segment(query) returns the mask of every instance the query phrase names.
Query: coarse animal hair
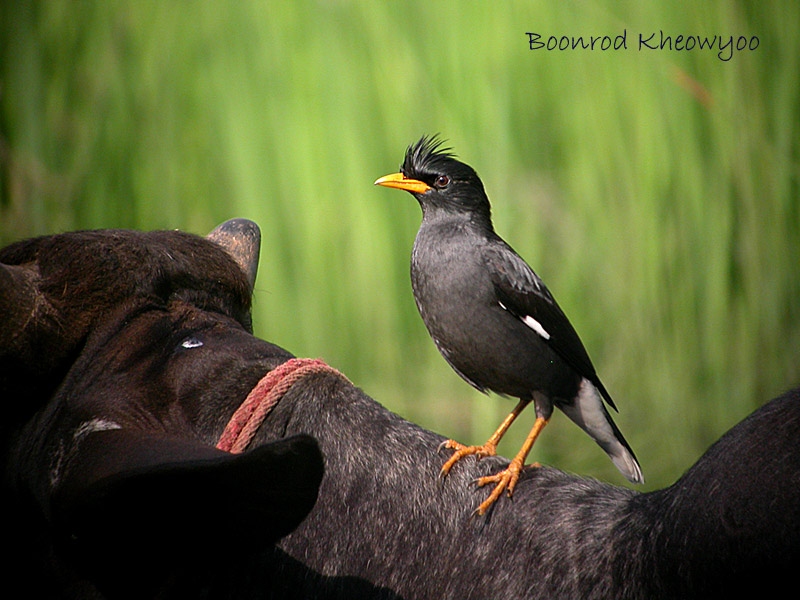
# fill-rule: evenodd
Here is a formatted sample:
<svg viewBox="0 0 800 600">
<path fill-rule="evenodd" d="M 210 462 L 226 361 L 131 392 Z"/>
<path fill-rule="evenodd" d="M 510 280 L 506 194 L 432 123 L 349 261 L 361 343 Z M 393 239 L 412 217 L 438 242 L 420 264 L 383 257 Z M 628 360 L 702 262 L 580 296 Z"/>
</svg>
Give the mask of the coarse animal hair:
<svg viewBox="0 0 800 600">
<path fill-rule="evenodd" d="M 526 469 L 512 499 L 502 498 L 484 518 L 470 515 L 490 491 L 476 487 L 473 480 L 503 467 L 504 458 L 463 459 L 443 481 L 438 476 L 444 457 L 438 449 L 444 438 L 392 413 L 343 378 L 331 373 L 309 374 L 291 387 L 261 426 L 248 452 L 234 456 L 213 448 L 229 418 L 263 375 L 292 357 L 290 353 L 251 334 L 248 311 L 253 257 L 236 259 L 235 246 L 176 232 L 151 233 L 109 231 L 69 234 L 0 251 L 0 303 L 16 328 L 4 332 L 6 352 L 0 356 L 0 380 L 14 416 L 2 429 L 4 531 L 12 552 L 4 561 L 6 586 L 25 588 L 28 595 L 58 598 L 419 598 L 726 598 L 769 582 L 778 588 L 792 584 L 800 551 L 800 389 L 770 401 L 722 437 L 685 475 L 666 489 L 641 493 L 545 467 Z M 236 238 L 255 227 L 239 222 L 232 237 Z M 88 274 L 92 281 L 73 282 L 77 273 Z"/>
</svg>

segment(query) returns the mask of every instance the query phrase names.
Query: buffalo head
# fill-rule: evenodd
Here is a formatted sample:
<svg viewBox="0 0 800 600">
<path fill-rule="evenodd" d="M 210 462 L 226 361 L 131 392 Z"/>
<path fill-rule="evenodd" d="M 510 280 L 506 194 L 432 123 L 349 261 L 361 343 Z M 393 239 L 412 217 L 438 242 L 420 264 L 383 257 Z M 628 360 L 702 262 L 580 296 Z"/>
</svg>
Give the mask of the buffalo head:
<svg viewBox="0 0 800 600">
<path fill-rule="evenodd" d="M 16 243 L 0 251 L 0 314 L 5 315 L 0 337 L 0 390 L 8 414 L 3 427 L 4 494 L 13 501 L 6 516 L 21 566 L 51 556 L 70 557 L 69 564 L 39 564 L 41 592 L 63 588 L 63 581 L 47 583 L 53 578 L 67 578 L 78 590 L 86 572 L 92 581 L 135 596 L 164 585 L 166 574 L 225 558 L 226 550 L 273 542 L 295 528 L 314 504 L 323 469 L 321 455 L 314 439 L 300 434 L 235 456 L 214 448 L 228 418 L 264 374 L 292 355 L 251 335 L 250 305 L 260 245 L 259 228 L 251 221 L 233 219 L 203 238 L 176 231 L 142 232 L 111 230 L 66 233 Z"/>
</svg>

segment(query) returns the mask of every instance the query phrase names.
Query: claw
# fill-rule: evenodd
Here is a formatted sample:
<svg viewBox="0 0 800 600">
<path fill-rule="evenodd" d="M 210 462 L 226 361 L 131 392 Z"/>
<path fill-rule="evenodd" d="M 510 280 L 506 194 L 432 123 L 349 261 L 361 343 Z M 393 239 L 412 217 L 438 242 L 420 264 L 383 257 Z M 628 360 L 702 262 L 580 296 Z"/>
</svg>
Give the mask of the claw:
<svg viewBox="0 0 800 600">
<path fill-rule="evenodd" d="M 490 483 L 495 483 L 497 484 L 485 501 L 480 504 L 476 511 L 477 514 L 481 516 L 487 511 L 502 494 L 506 489 L 509 497 L 513 495 L 513 489 L 519 476 L 519 472 L 512 469 L 510 464 L 508 468 L 495 475 L 491 476 L 483 477 L 478 480 L 478 486 L 481 487 Z"/>
<path fill-rule="evenodd" d="M 496 453 L 496 445 L 488 442 L 482 446 L 466 446 L 453 440 L 448 440 L 440 445 L 439 449 L 443 448 L 442 447 L 455 450 L 455 451 L 443 466 L 440 472 L 440 478 L 447 476 L 452 467 L 460 460 L 466 456 L 475 455 L 478 460 L 487 456 L 494 456 Z"/>
<path fill-rule="evenodd" d="M 457 442 L 451 439 L 443 442 L 437 447 L 437 453 L 440 453 L 444 449 L 451 449 L 456 448 L 461 445 Z"/>
<path fill-rule="evenodd" d="M 480 488 L 490 483 L 496 484 L 490 495 L 476 510 L 473 514 L 483 515 L 506 490 L 510 498 L 515 488 L 526 459 L 535 441 L 548 421 L 550 413 L 541 414 L 537 407 L 537 418 L 521 449 L 506 469 L 494 475 L 482 477 L 475 481 Z M 496 447 L 503 435 L 514 420 L 531 400 L 523 398 L 486 443 L 482 446 L 465 446 L 453 440 L 447 440 L 438 447 L 440 451 L 443 447 L 456 450 L 442 467 L 439 475 L 440 479 L 445 478 L 456 462 L 465 456 L 476 455 L 477 460 L 483 457 L 496 455 Z M 535 463 L 531 466 L 538 467 L 539 463 Z"/>
<path fill-rule="evenodd" d="M 487 511 L 502 494 L 505 490 L 508 497 L 511 498 L 520 476 L 523 468 L 523 462 L 515 459 L 511 462 L 507 468 L 493 475 L 481 477 L 475 480 L 479 488 L 491 483 L 497 484 L 484 502 L 472 513 L 481 516 Z M 533 463 L 531 467 L 539 467 L 540 463 Z"/>
</svg>

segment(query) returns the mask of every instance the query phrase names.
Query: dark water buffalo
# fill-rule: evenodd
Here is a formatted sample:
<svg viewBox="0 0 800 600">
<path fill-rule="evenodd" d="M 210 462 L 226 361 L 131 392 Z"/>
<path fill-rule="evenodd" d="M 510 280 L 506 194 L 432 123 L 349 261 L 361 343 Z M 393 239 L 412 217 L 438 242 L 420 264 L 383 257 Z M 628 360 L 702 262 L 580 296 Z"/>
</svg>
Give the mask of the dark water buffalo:
<svg viewBox="0 0 800 600">
<path fill-rule="evenodd" d="M 792 587 L 800 558 L 800 391 L 790 392 L 770 402 L 727 433 L 675 484 L 657 492 L 639 493 L 545 468 L 526 471 L 512 501 L 503 500 L 484 518 L 469 515 L 489 491 L 475 488 L 472 480 L 498 468 L 505 459 L 463 460 L 445 481 L 437 480 L 443 457 L 436 451 L 443 438 L 391 414 L 335 372 L 313 371 L 287 388 L 242 455 L 214 448 L 232 415 L 265 374 L 292 358 L 288 352 L 250 335 L 249 305 L 260 237 L 254 223 L 238 220 L 221 225 L 207 239 L 176 232 L 81 231 L 20 242 L 0 251 L 0 391 L 7 416 L 3 419 L 4 581 L 7 590 L 19 588 L 29 597 L 102 598 L 722 598 L 756 589 Z"/>
</svg>

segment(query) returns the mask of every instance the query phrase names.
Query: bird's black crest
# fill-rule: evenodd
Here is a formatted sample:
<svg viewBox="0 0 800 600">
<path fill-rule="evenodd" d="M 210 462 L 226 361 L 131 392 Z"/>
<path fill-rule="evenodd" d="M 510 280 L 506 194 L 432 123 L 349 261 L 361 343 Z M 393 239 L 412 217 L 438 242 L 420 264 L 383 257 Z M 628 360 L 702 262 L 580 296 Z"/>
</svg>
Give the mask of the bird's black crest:
<svg viewBox="0 0 800 600">
<path fill-rule="evenodd" d="M 449 147 L 444 147 L 445 141 L 437 134 L 432 136 L 424 136 L 418 141 L 408 147 L 400 170 L 408 178 L 419 178 L 422 173 L 443 172 L 445 166 L 451 166 L 456 156 Z"/>
</svg>

